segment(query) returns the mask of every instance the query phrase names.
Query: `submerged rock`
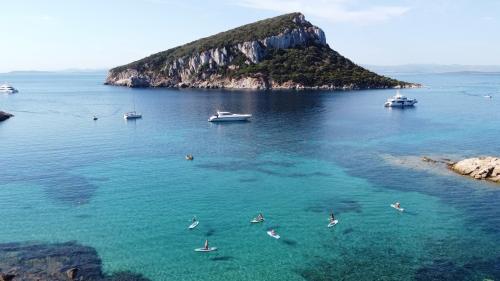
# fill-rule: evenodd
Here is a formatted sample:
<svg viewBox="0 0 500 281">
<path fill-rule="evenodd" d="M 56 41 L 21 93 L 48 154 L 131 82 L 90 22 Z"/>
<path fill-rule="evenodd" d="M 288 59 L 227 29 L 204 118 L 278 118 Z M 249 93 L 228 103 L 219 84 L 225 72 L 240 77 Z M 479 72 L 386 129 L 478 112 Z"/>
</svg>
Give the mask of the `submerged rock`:
<svg viewBox="0 0 500 281">
<path fill-rule="evenodd" d="M 28 281 L 63 281 L 74 280 L 97 281 L 121 280 L 134 281 L 150 281 L 141 275 L 126 271 L 115 273 L 111 275 L 104 274 L 102 270 L 102 263 L 95 249 L 91 247 L 80 245 L 72 240 L 71 242 L 48 244 L 28 242 L 30 243 L 10 243 L 0 244 L 0 281 L 15 281 L 19 280 Z"/>
<path fill-rule="evenodd" d="M 462 175 L 466 175 L 479 180 L 487 180 L 495 182 L 500 183 L 500 158 L 493 157 L 487 156 L 489 157 L 482 157 L 470 158 L 459 161 L 454 164 L 449 166 L 451 170 L 456 172 Z"/>
<path fill-rule="evenodd" d="M 11 117 L 15 116 L 11 114 L 3 111 L 0 111 L 0 122 L 3 121 L 4 121 L 10 118 Z"/>
</svg>

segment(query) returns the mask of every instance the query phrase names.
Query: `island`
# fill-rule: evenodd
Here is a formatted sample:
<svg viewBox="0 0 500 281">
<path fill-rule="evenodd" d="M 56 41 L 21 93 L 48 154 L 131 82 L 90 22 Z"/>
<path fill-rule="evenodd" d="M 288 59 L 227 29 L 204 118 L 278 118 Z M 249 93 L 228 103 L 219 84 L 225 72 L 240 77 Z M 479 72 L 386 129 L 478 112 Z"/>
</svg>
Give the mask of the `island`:
<svg viewBox="0 0 500 281">
<path fill-rule="evenodd" d="M 324 32 L 318 27 L 313 25 L 300 13 L 291 13 L 249 24 L 158 53 L 128 64 L 110 69 L 105 84 L 132 87 L 223 88 L 273 89 L 318 89 L 341 90 L 398 88 L 418 87 L 421 85 L 401 81 L 379 75 L 357 65 L 331 48 L 327 43 Z"/>
<path fill-rule="evenodd" d="M 12 114 L 4 112 L 5 111 L 0 111 L 0 122 L 4 121 L 8 119 L 13 116 Z"/>
</svg>

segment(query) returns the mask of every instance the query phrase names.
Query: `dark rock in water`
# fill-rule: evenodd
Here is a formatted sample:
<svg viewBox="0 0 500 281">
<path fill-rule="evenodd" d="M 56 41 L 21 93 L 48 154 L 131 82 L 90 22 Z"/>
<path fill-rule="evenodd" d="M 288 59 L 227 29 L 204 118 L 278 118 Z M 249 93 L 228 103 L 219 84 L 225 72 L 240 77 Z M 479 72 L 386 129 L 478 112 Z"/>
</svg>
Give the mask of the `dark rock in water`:
<svg viewBox="0 0 500 281">
<path fill-rule="evenodd" d="M 78 268 L 74 267 L 75 268 L 71 268 L 66 271 L 66 273 L 67 277 L 71 280 L 74 280 L 77 276 L 78 272 Z"/>
<path fill-rule="evenodd" d="M 12 274 L 8 274 L 0 273 L 0 281 L 9 281 L 13 280 L 16 275 Z"/>
<path fill-rule="evenodd" d="M 94 248 L 77 244 L 75 241 L 62 243 L 46 244 L 30 242 L 24 243 L 10 243 L 0 244 L 0 271 L 5 272 L 0 274 L 0 281 L 15 281 L 19 280 L 28 281 L 63 281 L 74 280 L 97 281 L 149 281 L 141 275 L 125 271 L 107 275 L 103 274 L 102 269 L 102 262 Z"/>
<path fill-rule="evenodd" d="M 12 114 L 1 111 L 0 112 L 0 122 L 3 121 L 4 121 L 10 118 L 11 117 L 15 116 L 13 115 Z"/>
</svg>

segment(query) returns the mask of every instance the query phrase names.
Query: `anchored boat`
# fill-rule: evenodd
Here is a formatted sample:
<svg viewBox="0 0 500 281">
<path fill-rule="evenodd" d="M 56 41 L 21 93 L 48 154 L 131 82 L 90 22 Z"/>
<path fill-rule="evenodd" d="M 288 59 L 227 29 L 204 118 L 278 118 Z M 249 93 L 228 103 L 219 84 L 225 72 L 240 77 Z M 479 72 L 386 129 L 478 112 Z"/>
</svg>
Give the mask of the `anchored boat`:
<svg viewBox="0 0 500 281">
<path fill-rule="evenodd" d="M 385 104 L 385 107 L 398 107 L 415 106 L 413 105 L 417 103 L 417 100 L 415 99 L 410 99 L 405 96 L 400 94 L 399 89 L 396 94 L 396 95 L 391 98 L 388 99 Z"/>
<path fill-rule="evenodd" d="M 230 112 L 217 111 L 217 113 L 209 118 L 208 121 L 211 122 L 217 122 L 236 121 L 249 121 L 247 120 L 253 116 L 250 114 L 234 114 Z"/>
</svg>

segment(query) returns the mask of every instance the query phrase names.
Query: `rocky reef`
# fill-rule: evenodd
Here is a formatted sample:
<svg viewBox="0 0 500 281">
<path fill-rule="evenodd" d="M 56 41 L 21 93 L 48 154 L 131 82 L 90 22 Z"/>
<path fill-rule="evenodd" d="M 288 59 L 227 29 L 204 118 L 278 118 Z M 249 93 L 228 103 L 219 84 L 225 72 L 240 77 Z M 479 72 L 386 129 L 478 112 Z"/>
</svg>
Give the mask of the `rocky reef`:
<svg viewBox="0 0 500 281">
<path fill-rule="evenodd" d="M 5 111 L 0 111 L 0 122 L 3 121 L 7 120 L 8 119 L 13 116 L 12 114 L 4 112 Z"/>
<path fill-rule="evenodd" d="M 451 165 L 449 165 L 450 169 L 462 175 L 466 175 L 479 180 L 486 180 L 494 182 L 500 183 L 500 158 L 493 157 L 487 156 L 489 157 L 482 157 L 470 158 L 459 161 Z"/>
<path fill-rule="evenodd" d="M 318 27 L 313 25 L 300 13 L 292 13 L 250 24 L 189 43 L 145 58 L 129 64 L 111 69 L 104 84 L 133 87 L 159 87 L 230 88 L 271 89 L 334 89 L 345 90 L 354 89 L 418 87 L 419 85 L 399 81 L 378 75 L 359 66 L 337 53 L 328 46 L 324 32 Z"/>
<path fill-rule="evenodd" d="M 102 262 L 94 248 L 80 245 L 75 242 L 58 243 L 50 244 L 28 242 L 26 243 L 8 243 L 0 244 L 0 281 L 66 281 L 71 280 L 94 281 L 150 281 L 148 279 L 139 274 L 126 271 L 118 272 L 108 275 L 103 273 L 102 268 Z"/>
</svg>

